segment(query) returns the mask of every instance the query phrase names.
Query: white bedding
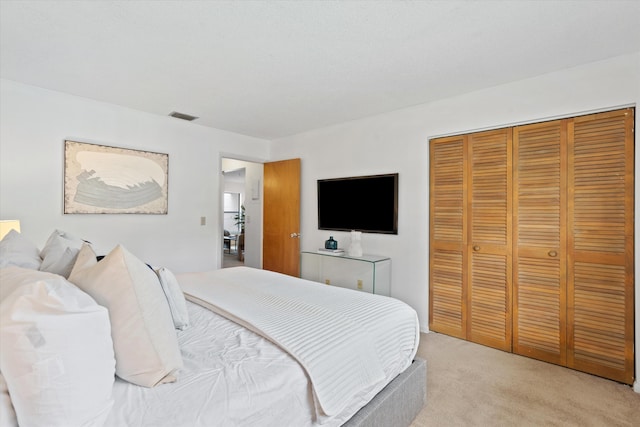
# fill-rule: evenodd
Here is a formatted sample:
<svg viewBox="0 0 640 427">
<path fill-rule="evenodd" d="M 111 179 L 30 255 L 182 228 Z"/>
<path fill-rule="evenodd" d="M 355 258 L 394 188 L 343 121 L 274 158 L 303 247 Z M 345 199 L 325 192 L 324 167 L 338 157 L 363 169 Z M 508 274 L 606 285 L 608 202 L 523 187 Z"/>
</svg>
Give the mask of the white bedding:
<svg viewBox="0 0 640 427">
<path fill-rule="evenodd" d="M 181 286 L 186 295 L 193 297 L 220 314 L 227 315 L 274 342 L 291 354 L 304 368 L 311 380 L 317 406 L 317 414 L 332 416 L 343 411 L 347 403 L 360 393 L 380 389 L 386 384 L 382 361 L 395 360 L 402 370 L 412 361 L 406 352 L 412 350 L 416 340 L 417 320 L 414 310 L 397 300 L 320 284 L 269 271 L 240 267 L 204 273 L 192 273 L 181 276 Z M 376 318 L 374 328 L 367 325 L 363 317 Z M 385 335 L 382 324 L 393 330 L 393 337 Z"/>
<path fill-rule="evenodd" d="M 117 378 L 113 390 L 114 406 L 105 426 L 112 427 L 129 427 L 264 426 L 309 426 L 313 409 L 308 382 L 300 365 L 293 359 L 276 346 L 243 327 L 191 302 L 186 302 L 191 325 L 183 331 L 177 331 L 184 363 L 184 367 L 177 382 L 150 388 L 140 387 Z"/>
<path fill-rule="evenodd" d="M 207 288 L 218 286 L 226 292 L 235 285 L 246 295 L 254 290 L 280 288 L 279 282 L 290 282 L 290 296 L 306 305 L 318 303 L 350 322 L 352 327 L 358 327 L 361 335 L 373 339 L 366 347 L 373 350 L 381 365 L 382 379 L 362 388 L 345 403 L 337 414 L 328 417 L 319 412 L 313 385 L 304 369 L 294 358 L 276 345 L 234 322 L 193 303 L 187 303 L 192 326 L 177 333 L 185 367 L 177 383 L 162 385 L 151 389 L 134 386 L 118 379 L 114 387 L 114 408 L 107 422 L 107 426 L 305 426 L 338 426 L 345 422 L 390 381 L 410 364 L 417 350 L 419 335 L 417 317 L 411 308 L 398 318 L 396 311 L 384 309 L 385 301 L 397 306 L 396 300 L 314 283 L 274 273 L 240 267 L 203 273 L 178 274 L 178 279 L 185 293 L 203 299 L 209 298 Z M 350 359 L 344 355 L 335 352 L 328 360 L 339 368 L 341 358 Z M 326 341 L 314 339 L 311 343 L 322 344 Z M 220 310 L 210 303 L 210 308 Z M 228 308 L 237 309 L 232 303 Z"/>
</svg>

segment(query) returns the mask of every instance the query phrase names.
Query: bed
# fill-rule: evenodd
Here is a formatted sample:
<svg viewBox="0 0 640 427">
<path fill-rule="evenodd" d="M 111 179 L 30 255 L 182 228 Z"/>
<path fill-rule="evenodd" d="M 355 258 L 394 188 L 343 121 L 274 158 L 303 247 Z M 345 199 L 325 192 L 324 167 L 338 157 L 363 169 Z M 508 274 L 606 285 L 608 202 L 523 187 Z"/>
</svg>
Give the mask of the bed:
<svg viewBox="0 0 640 427">
<path fill-rule="evenodd" d="M 97 263 L 93 252 L 83 246 L 75 258 L 68 282 L 61 275 L 39 276 L 36 281 L 47 283 L 49 295 L 73 283 L 99 303 L 88 308 L 89 302 L 64 309 L 98 325 L 105 325 L 103 307 L 107 309 L 114 349 L 110 359 L 104 341 L 78 328 L 84 344 L 94 339 L 95 354 L 81 360 L 98 366 L 86 366 L 75 381 L 103 384 L 89 378 L 97 371 L 112 379 L 98 388 L 93 400 L 85 393 L 73 397 L 77 405 L 63 404 L 67 411 L 75 412 L 74 406 L 88 407 L 83 414 L 50 414 L 52 397 L 39 407 L 32 397 L 15 402 L 21 392 L 11 365 L 5 349 L 0 360 L 5 391 L 3 401 L 13 402 L 19 422 L 36 412 L 33 419 L 62 420 L 81 420 L 83 425 L 130 426 L 408 426 L 426 401 L 426 368 L 424 360 L 415 359 L 419 338 L 416 312 L 398 300 L 320 284 L 272 272 L 244 267 L 204 272 L 169 275 L 175 285 L 179 283 L 180 297 L 169 298 L 172 291 L 162 288 L 175 328 L 171 328 L 179 353 L 159 361 L 164 367 L 141 373 L 136 365 L 122 374 L 117 370 L 130 364 L 151 361 L 156 356 L 135 357 L 133 363 L 118 354 L 143 344 L 130 342 L 123 347 L 115 319 L 126 303 L 119 299 L 116 305 L 87 285 L 88 278 L 102 290 L 114 282 L 114 266 L 124 265 L 137 283 L 151 278 L 148 267 L 121 247 Z M 22 289 L 33 282 L 33 273 L 2 268 L 2 282 L 18 282 Z M 10 290 L 4 289 L 0 307 L 6 312 Z M 161 339 L 151 347 L 167 347 L 172 343 Z M 125 323 L 126 340 L 132 335 L 130 323 Z M 44 330 L 48 346 L 56 343 Z M 155 294 L 143 296 L 145 301 L 155 299 Z M 127 293 L 119 290 L 113 294 L 118 298 Z M 4 321 L 1 333 L 6 334 Z"/>
</svg>

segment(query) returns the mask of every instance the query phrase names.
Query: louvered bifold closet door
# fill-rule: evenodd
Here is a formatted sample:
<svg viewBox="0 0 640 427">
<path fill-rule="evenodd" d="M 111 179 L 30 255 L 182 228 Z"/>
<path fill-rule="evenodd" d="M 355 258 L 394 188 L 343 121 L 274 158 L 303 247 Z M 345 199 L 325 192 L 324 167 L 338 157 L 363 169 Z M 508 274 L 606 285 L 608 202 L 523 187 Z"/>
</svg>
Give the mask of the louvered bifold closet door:
<svg viewBox="0 0 640 427">
<path fill-rule="evenodd" d="M 464 208 L 466 204 L 465 181 L 465 136 L 433 139 L 430 144 L 430 244 L 429 329 L 465 339 L 466 306 L 464 285 L 466 281 L 465 260 L 466 238 L 466 214 Z"/>
<path fill-rule="evenodd" d="M 511 128 L 499 130 L 476 133 L 468 135 L 467 153 L 468 159 L 468 202 L 467 209 L 469 220 L 467 244 L 467 267 L 468 271 L 467 302 L 467 340 L 504 350 L 511 351 L 512 322 L 511 317 L 511 252 L 512 196 L 511 198 L 512 151 Z"/>
<path fill-rule="evenodd" d="M 633 255 L 634 187 L 633 108 L 574 118 L 569 121 L 568 136 L 569 171 L 568 252 L 568 341 L 567 366 L 630 384 L 634 375 L 633 346 L 633 312 L 634 296 Z"/>
<path fill-rule="evenodd" d="M 514 277 L 513 300 L 513 352 L 557 364 L 566 364 L 566 156 L 566 131 L 567 121 L 553 121 L 544 123 L 515 127 L 513 137 L 514 149 L 514 225 L 514 240 L 513 267 Z"/>
</svg>

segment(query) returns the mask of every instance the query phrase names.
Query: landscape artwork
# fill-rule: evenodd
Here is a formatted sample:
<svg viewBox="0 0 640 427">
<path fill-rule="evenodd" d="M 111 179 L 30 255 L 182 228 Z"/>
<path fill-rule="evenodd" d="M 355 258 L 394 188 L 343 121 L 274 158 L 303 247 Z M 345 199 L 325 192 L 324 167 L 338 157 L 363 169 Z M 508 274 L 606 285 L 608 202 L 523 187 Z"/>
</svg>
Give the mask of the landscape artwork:
<svg viewBox="0 0 640 427">
<path fill-rule="evenodd" d="M 64 198 L 64 214 L 111 214 L 115 213 L 144 214 L 167 214 L 168 206 L 168 154 L 113 147 L 66 140 L 65 145 Z"/>
</svg>

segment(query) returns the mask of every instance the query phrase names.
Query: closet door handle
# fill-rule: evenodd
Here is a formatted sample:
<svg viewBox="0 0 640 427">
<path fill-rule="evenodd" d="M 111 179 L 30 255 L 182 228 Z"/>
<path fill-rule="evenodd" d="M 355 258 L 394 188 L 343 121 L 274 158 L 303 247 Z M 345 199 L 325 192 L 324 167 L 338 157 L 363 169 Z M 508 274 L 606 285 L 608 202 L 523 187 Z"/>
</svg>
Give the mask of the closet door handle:
<svg viewBox="0 0 640 427">
<path fill-rule="evenodd" d="M 548 255 L 551 257 L 556 257 L 558 255 L 556 251 L 552 250 L 548 252 Z"/>
<path fill-rule="evenodd" d="M 480 246 L 476 245 L 474 247 L 473 245 L 473 249 L 474 251 L 478 251 L 480 250 Z"/>
</svg>

